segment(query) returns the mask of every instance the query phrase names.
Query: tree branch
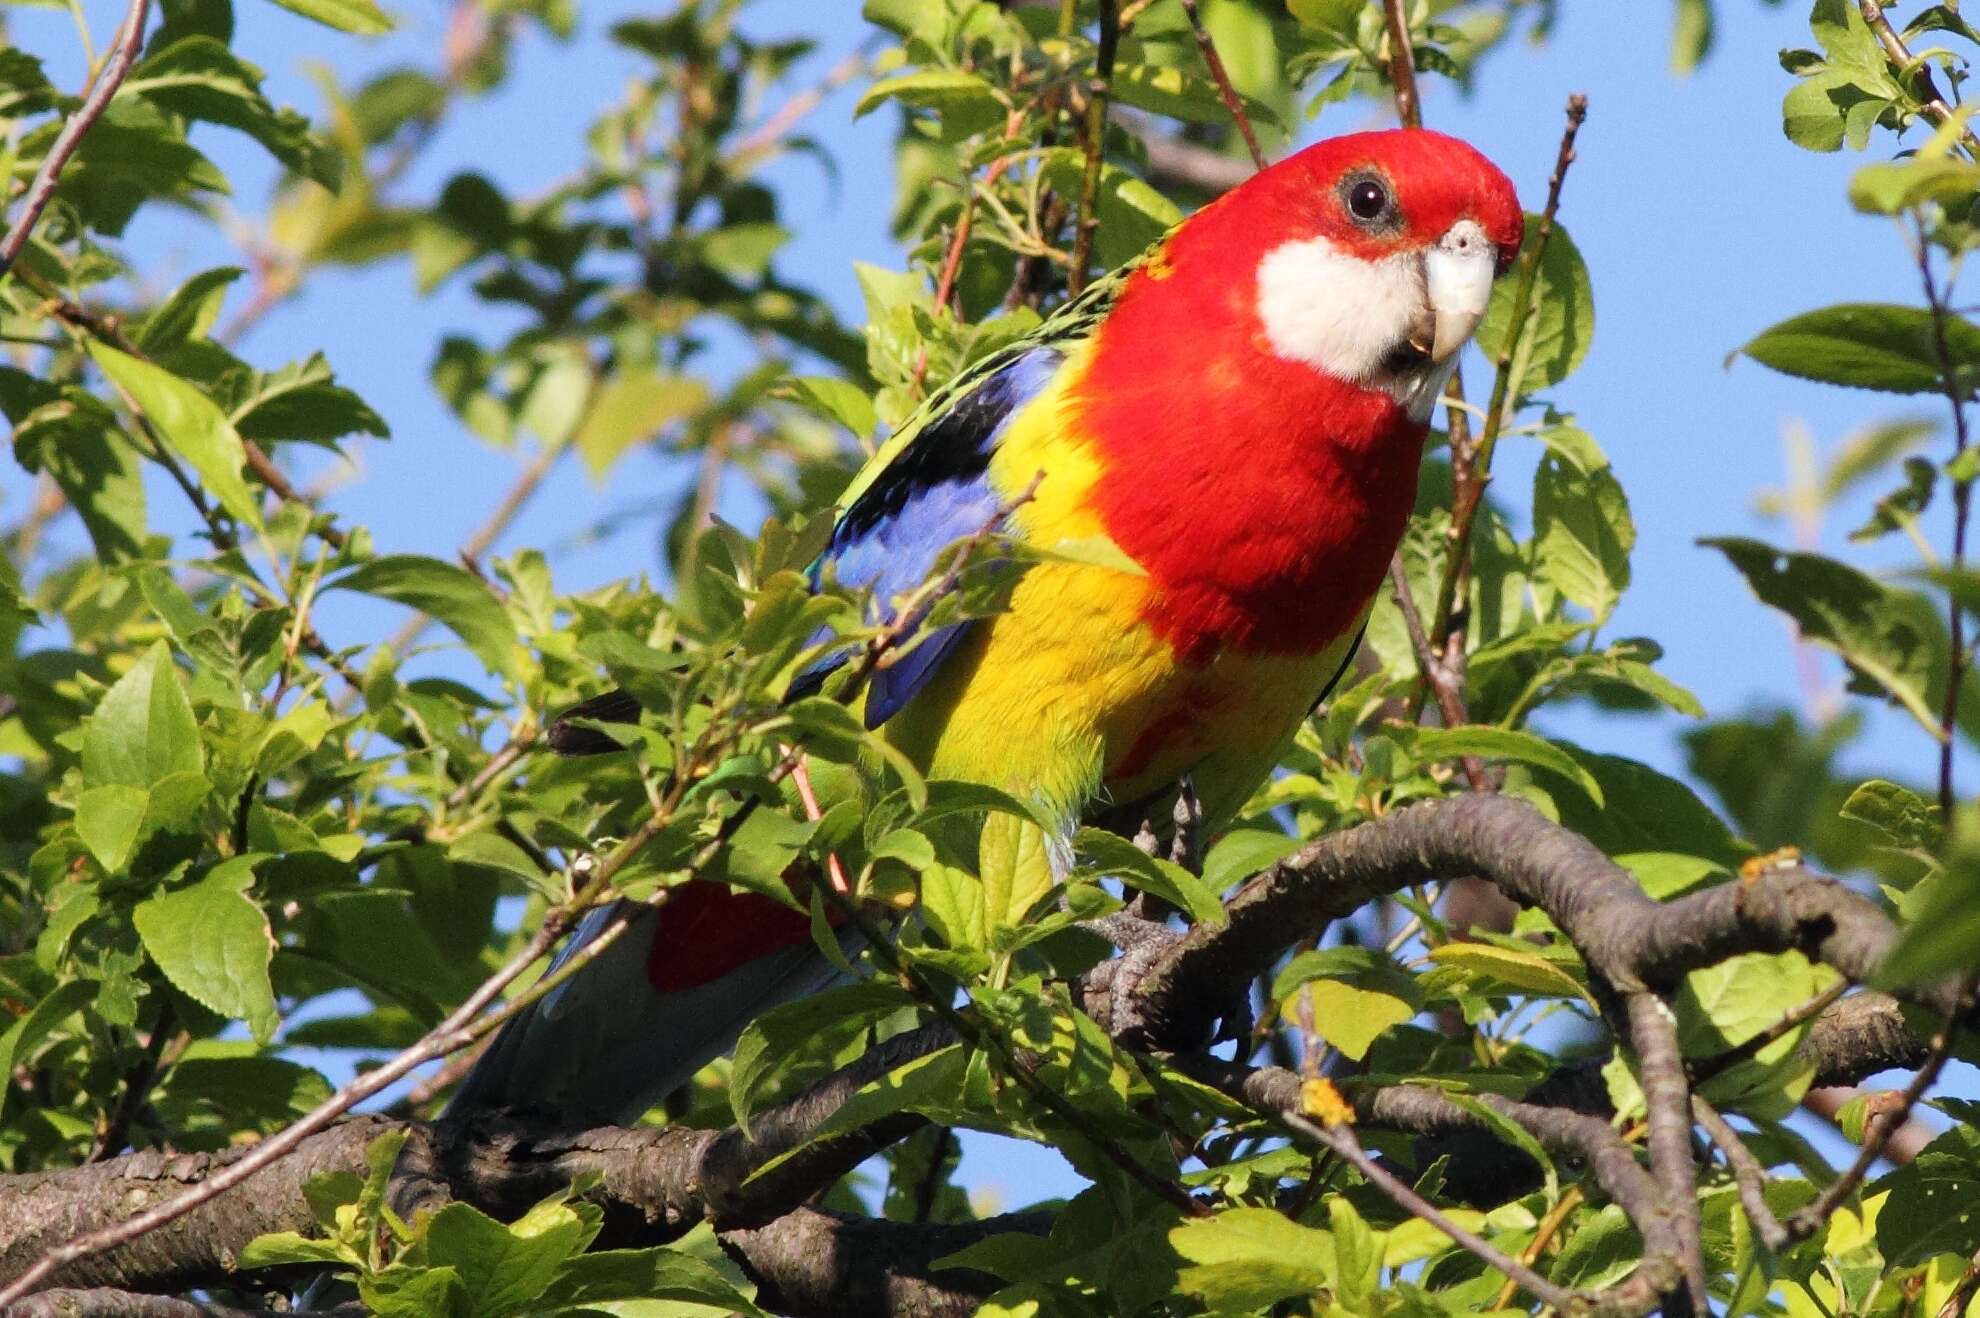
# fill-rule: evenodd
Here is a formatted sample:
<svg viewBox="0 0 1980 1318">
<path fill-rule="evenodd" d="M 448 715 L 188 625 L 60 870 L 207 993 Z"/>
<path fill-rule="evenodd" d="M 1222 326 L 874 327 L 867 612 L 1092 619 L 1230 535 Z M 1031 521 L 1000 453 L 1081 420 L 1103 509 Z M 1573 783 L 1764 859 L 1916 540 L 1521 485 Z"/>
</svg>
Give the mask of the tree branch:
<svg viewBox="0 0 1980 1318">
<path fill-rule="evenodd" d="M 0 242 L 0 277 L 8 272 L 23 251 L 38 220 L 55 193 L 61 171 L 78 148 L 84 136 L 105 111 L 127 75 L 142 42 L 150 0 L 131 0 L 111 49 L 91 83 L 83 103 L 62 128 L 27 188 L 22 210 Z"/>
<path fill-rule="evenodd" d="M 210 1302 L 199 1302 L 108 1288 L 56 1288 L 41 1292 L 16 1303 L 7 1310 L 8 1318 L 364 1318 L 367 1312 L 362 1305 L 349 1304 L 307 1313 L 268 1309 L 250 1309 Z"/>
<path fill-rule="evenodd" d="M 272 1231 L 315 1229 L 302 1186 L 314 1175 L 342 1169 L 363 1175 L 367 1145 L 396 1128 L 408 1134 L 393 1192 L 393 1206 L 403 1215 L 458 1200 L 508 1220 L 581 1175 L 598 1177 L 593 1197 L 605 1207 L 607 1240 L 614 1245 L 662 1243 L 704 1219 L 731 1233 L 741 1261 L 787 1294 L 890 1293 L 902 1283 L 894 1271 L 901 1260 L 938 1258 L 964 1245 L 935 1230 L 894 1240 L 891 1263 L 862 1252 L 849 1259 L 806 1254 L 783 1236 L 789 1230 L 850 1233 L 847 1223 L 815 1214 L 794 1227 L 778 1219 L 923 1121 L 909 1114 L 808 1144 L 818 1129 L 863 1085 L 955 1040 L 947 1030 L 933 1027 L 895 1036 L 802 1094 L 756 1117 L 751 1134 L 680 1127 L 609 1128 L 543 1137 L 498 1119 L 462 1126 L 358 1117 L 311 1134 L 289 1156 L 257 1172 L 251 1185 L 223 1189 L 188 1211 L 175 1230 L 144 1233 L 68 1263 L 55 1278 L 65 1286 L 180 1289 L 232 1279 L 233 1260 L 253 1237 Z M 112 1230 L 190 1187 L 213 1183 L 249 1158 L 247 1150 L 173 1156 L 150 1151 L 99 1164 L 0 1180 L 0 1276 L 24 1274 L 49 1245 L 78 1233 Z M 972 1306 L 994 1288 L 923 1279 L 935 1294 L 973 1295 Z"/>
<path fill-rule="evenodd" d="M 1741 953 L 1799 951 L 1859 982 L 1871 978 L 1896 936 L 1892 923 L 1875 905 L 1843 885 L 1796 867 L 1768 869 L 1741 880 L 1668 902 L 1655 901 L 1592 843 L 1546 819 L 1524 801 L 1496 795 L 1471 795 L 1407 806 L 1379 820 L 1317 840 L 1246 883 L 1227 904 L 1227 922 L 1193 928 L 1151 966 L 1125 1022 L 1125 1041 L 1162 1050 L 1187 1051 L 1206 1039 L 1215 1020 L 1293 941 L 1313 937 L 1370 901 L 1427 880 L 1482 876 L 1519 904 L 1540 908 L 1563 930 L 1596 976 L 1623 994 L 1675 983 L 1683 974 Z M 1906 994 L 1934 1011 L 1951 1011 L 1964 997 L 1957 981 L 1946 980 Z"/>
</svg>

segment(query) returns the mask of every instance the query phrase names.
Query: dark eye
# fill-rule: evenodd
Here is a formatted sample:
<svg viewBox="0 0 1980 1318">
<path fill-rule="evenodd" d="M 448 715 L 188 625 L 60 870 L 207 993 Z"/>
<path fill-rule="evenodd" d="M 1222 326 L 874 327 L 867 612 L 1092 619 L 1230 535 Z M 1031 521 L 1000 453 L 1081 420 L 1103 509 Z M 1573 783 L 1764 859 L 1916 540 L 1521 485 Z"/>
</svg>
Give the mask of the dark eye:
<svg viewBox="0 0 1980 1318">
<path fill-rule="evenodd" d="M 1353 216 L 1362 221 L 1373 221 L 1381 217 L 1388 207 L 1390 200 L 1388 190 L 1378 181 L 1366 178 L 1353 183 L 1350 187 L 1347 196 L 1347 206 Z"/>
</svg>

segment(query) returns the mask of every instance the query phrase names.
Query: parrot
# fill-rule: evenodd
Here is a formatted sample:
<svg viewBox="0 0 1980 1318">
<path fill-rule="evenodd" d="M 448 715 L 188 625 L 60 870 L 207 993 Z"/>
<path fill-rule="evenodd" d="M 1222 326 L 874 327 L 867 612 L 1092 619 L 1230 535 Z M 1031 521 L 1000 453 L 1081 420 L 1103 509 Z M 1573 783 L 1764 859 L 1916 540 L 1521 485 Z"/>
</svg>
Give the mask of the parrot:
<svg viewBox="0 0 1980 1318">
<path fill-rule="evenodd" d="M 1435 131 L 1407 128 L 1336 136 L 1293 153 L 1191 214 L 1143 253 L 929 396 L 850 483 L 817 567 L 883 604 L 923 583 L 945 548 L 989 525 L 1020 544 L 1103 544 L 1132 571 L 1094 555 L 1043 556 L 1019 577 L 1004 611 L 939 627 L 875 672 L 858 695 L 863 718 L 926 775 L 998 787 L 1062 826 L 1047 847 L 1062 878 L 1081 821 L 1189 783 L 1206 837 L 1241 809 L 1347 666 L 1411 511 L 1431 412 L 1524 238 L 1525 218 L 1511 180 L 1472 145 Z M 597 959 L 504 1026 L 458 1088 L 448 1112 L 529 1111 L 570 1128 L 632 1120 L 728 1049 L 757 1015 L 831 984 L 839 973 L 815 942 L 807 916 L 766 896 L 692 879 L 629 915 L 633 925 Z M 566 714 L 636 720 L 629 696 L 611 692 Z M 618 748 L 599 733 L 565 726 L 550 739 L 566 753 Z M 568 958 L 614 916 L 607 907 L 589 912 L 560 956 Z M 795 679 L 793 696 L 816 690 L 839 655 Z"/>
</svg>

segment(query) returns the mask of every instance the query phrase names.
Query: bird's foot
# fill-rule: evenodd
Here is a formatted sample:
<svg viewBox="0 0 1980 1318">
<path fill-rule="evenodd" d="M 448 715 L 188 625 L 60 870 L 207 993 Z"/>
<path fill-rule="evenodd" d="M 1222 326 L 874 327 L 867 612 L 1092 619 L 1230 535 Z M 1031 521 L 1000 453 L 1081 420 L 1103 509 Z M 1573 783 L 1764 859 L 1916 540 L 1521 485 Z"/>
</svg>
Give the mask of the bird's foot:
<svg viewBox="0 0 1980 1318">
<path fill-rule="evenodd" d="M 1158 922 L 1140 919 L 1125 913 L 1119 913 L 1084 923 L 1080 926 L 1110 941 L 1122 954 L 1095 967 L 1086 975 L 1084 993 L 1087 1009 L 1111 1034 L 1119 1037 L 1140 1023 L 1136 995 L 1145 976 L 1182 935 Z"/>
</svg>

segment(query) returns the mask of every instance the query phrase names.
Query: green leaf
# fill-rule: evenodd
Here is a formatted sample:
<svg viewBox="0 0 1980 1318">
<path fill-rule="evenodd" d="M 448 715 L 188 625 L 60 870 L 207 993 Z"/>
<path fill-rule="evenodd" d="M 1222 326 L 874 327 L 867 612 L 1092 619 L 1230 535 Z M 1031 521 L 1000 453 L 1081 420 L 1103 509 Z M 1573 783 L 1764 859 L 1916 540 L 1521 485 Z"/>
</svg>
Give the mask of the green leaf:
<svg viewBox="0 0 1980 1318">
<path fill-rule="evenodd" d="M 1587 990 L 1581 982 L 1553 961 L 1536 951 L 1522 951 L 1481 942 L 1452 942 L 1430 949 L 1429 956 L 1437 965 L 1458 967 L 1482 980 L 1482 991 L 1489 995 L 1525 994 L 1568 999 L 1587 998 Z"/>
<path fill-rule="evenodd" d="M 1864 1197 L 1884 1200 L 1874 1226 L 1877 1246 L 1886 1268 L 1909 1268 L 1940 1254 L 1955 1254 L 1964 1259 L 1980 1247 L 1980 1215 L 1973 1207 L 1980 1199 L 1980 1131 L 1962 1124 L 1938 1136 L 1911 1162 L 1865 1188 Z"/>
<path fill-rule="evenodd" d="M 1737 1046 L 1774 1025 L 1829 987 L 1835 973 L 1810 963 L 1796 952 L 1782 955 L 1745 954 L 1688 974 L 1675 1000 L 1681 1048 L 1688 1058 L 1710 1057 Z M 1805 1022 L 1705 1083 L 1702 1092 L 1715 1103 L 1756 1116 L 1779 1120 L 1794 1110 L 1812 1075 L 1812 1064 L 1798 1060 L 1794 1055 L 1808 1028 Z"/>
<path fill-rule="evenodd" d="M 1882 779 L 1873 779 L 1860 784 L 1850 795 L 1840 809 L 1841 816 L 1864 823 L 1878 830 L 1891 846 L 1936 853 L 1944 838 L 1944 826 L 1937 807 L 1913 790 Z"/>
<path fill-rule="evenodd" d="M 1315 1033 L 1347 1057 L 1357 1062 L 1363 1060 L 1375 1039 L 1416 1016 L 1418 1008 L 1394 993 L 1360 987 L 1337 979 L 1324 978 L 1309 982 L 1301 990 L 1310 1001 Z"/>
<path fill-rule="evenodd" d="M 1373 1232 L 1345 1195 L 1335 1195 L 1328 1201 L 1328 1210 L 1335 1255 L 1335 1289 L 1341 1300 L 1354 1312 L 1367 1312 L 1378 1290 L 1384 1250 L 1382 1240 Z"/>
<path fill-rule="evenodd" d="M 1535 573 L 1569 600 L 1589 610 L 1597 622 L 1607 620 L 1630 581 L 1629 555 L 1637 536 L 1623 487 L 1606 465 L 1586 471 L 1551 450 L 1543 455 L 1535 475 L 1533 502 Z"/>
<path fill-rule="evenodd" d="M 490 587 L 477 575 L 441 561 L 417 555 L 393 555 L 377 558 L 329 584 L 325 589 L 355 590 L 406 605 L 429 615 L 457 634 L 491 673 L 514 677 L 517 673 L 517 638 L 512 620 Z"/>
<path fill-rule="evenodd" d="M 1513 395 L 1527 394 L 1559 382 L 1578 368 L 1588 352 L 1594 329 L 1594 307 L 1591 282 L 1586 265 L 1565 228 L 1555 221 L 1542 254 L 1530 305 L 1513 362 L 1517 372 Z M 1497 364 L 1515 350 L 1508 341 L 1520 277 L 1516 274 L 1496 282 L 1485 314 L 1475 338 L 1487 357 Z M 1525 250 L 1530 252 L 1536 240 L 1539 216 L 1526 216 Z"/>
<path fill-rule="evenodd" d="M 97 997 L 100 985 L 92 980 L 68 980 L 53 989 L 0 1035 L 0 1073 L 10 1077 L 10 1082 L 0 1089 L 0 1112 L 4 1112 L 8 1099 L 18 1088 L 11 1080 L 16 1066 L 29 1064 L 35 1056 L 35 1048 L 66 1018 L 87 1006 Z"/>
<path fill-rule="evenodd" d="M 1422 759 L 1453 759 L 1468 755 L 1521 762 L 1555 772 L 1574 782 L 1598 807 L 1606 803 L 1601 783 L 1569 754 L 1543 737 L 1524 731 L 1473 725 L 1453 728 L 1423 728 L 1414 732 L 1407 743 L 1412 753 Z"/>
<path fill-rule="evenodd" d="M 1924 309 L 1900 305 L 1860 303 L 1836 305 L 1795 316 L 1768 329 L 1737 350 L 1775 370 L 1797 377 L 1850 387 L 1910 394 L 1935 393 L 1943 390 L 1932 315 Z M 1949 354 L 1963 388 L 1971 389 L 1971 364 L 1980 359 L 1980 327 L 1960 316 L 1948 315 L 1945 322 Z"/>
<path fill-rule="evenodd" d="M 1634 1271 L 1642 1256 L 1642 1242 L 1620 1206 L 1610 1204 L 1597 1211 L 1578 1215 L 1578 1226 L 1553 1261 L 1549 1279 L 1560 1285 L 1588 1291 L 1597 1291 L 1612 1285 Z"/>
<path fill-rule="evenodd" d="M 262 525 L 256 501 L 241 472 L 247 457 L 240 435 L 214 402 L 189 382 L 153 364 L 121 352 L 92 338 L 87 345 L 92 359 L 132 400 L 163 441 L 193 466 L 205 487 L 234 519 L 259 529 Z"/>
<path fill-rule="evenodd" d="M 1794 619 L 1803 638 L 1837 652 L 1854 668 L 1876 682 L 1929 729 L 1937 729 L 1937 713 L 1929 707 L 1926 690 L 1930 661 L 1929 648 L 1907 617 L 1903 602 L 1881 585 L 1853 568 L 1819 555 L 1778 550 L 1755 540 L 1730 537 L 1703 539 L 1699 543 L 1722 551 L 1762 601 Z"/>
<path fill-rule="evenodd" d="M 1822 496 L 1825 503 L 1832 502 L 1933 436 L 1939 428 L 1932 420 L 1912 418 L 1873 424 L 1854 432 L 1839 444 L 1823 478 Z"/>
<path fill-rule="evenodd" d="M 256 139 L 284 166 L 334 192 L 340 186 L 343 163 L 340 153 L 310 134 L 308 121 L 291 109 L 276 109 L 261 93 L 262 72 L 233 54 L 222 41 L 204 34 L 182 37 L 145 57 L 118 91 L 118 100 L 139 95 L 178 115 L 232 127 Z"/>
<path fill-rule="evenodd" d="M 274 0 L 281 6 L 332 28 L 361 35 L 379 35 L 392 31 L 394 27 L 392 19 L 371 0 Z"/>
<path fill-rule="evenodd" d="M 353 391 L 336 384 L 331 367 L 319 352 L 301 362 L 287 364 L 275 372 L 229 371 L 214 391 L 242 437 L 268 442 L 300 440 L 327 444 L 353 433 L 389 437 L 389 429 L 383 419 Z"/>
<path fill-rule="evenodd" d="M 849 381 L 835 377 L 797 376 L 787 380 L 778 392 L 819 416 L 837 422 L 862 441 L 870 439 L 879 423 L 870 395 Z"/>
<path fill-rule="evenodd" d="M 1731 869 L 1748 853 L 1733 837 L 1724 822 L 1686 784 L 1628 757 L 1599 754 L 1557 739 L 1556 743 L 1601 784 L 1605 805 L 1595 808 L 1582 792 L 1565 792 L 1569 780 L 1548 775 L 1539 780 L 1548 788 L 1562 825 L 1579 833 L 1610 855 L 1650 851 L 1677 852 L 1712 860 Z"/>
<path fill-rule="evenodd" d="M 1863 149 L 1878 118 L 1902 93 L 1881 67 L 1873 69 L 1819 68 L 1787 91 L 1782 103 L 1783 130 L 1788 139 L 1805 149 L 1825 153 L 1838 151 L 1846 141 L 1855 149 Z"/>
<path fill-rule="evenodd" d="M 80 516 L 100 561 L 108 565 L 143 556 L 147 530 L 147 505 L 140 459 L 110 409 L 86 394 L 76 393 L 38 408 L 22 418 L 14 433 L 15 456 L 26 469 L 48 473 Z"/>
<path fill-rule="evenodd" d="M 306 1237 L 295 1231 L 262 1234 L 252 1239 L 241 1249 L 236 1265 L 244 1271 L 287 1264 L 319 1264 L 360 1266 L 364 1260 L 353 1251 L 338 1241 Z"/>
<path fill-rule="evenodd" d="M 600 1307 L 614 1303 L 668 1301 L 711 1306 L 723 1313 L 741 1314 L 746 1318 L 771 1318 L 717 1269 L 701 1259 L 675 1248 L 601 1251 L 570 1259 L 539 1300 L 539 1311 Z"/>
<path fill-rule="evenodd" d="M 268 971 L 274 945 L 267 917 L 248 893 L 254 882 L 255 856 L 227 859 L 189 886 L 158 893 L 135 908 L 132 918 L 146 951 L 166 977 L 188 996 L 226 1018 L 245 1020 L 258 1041 L 270 1040 L 279 1021 Z"/>
<path fill-rule="evenodd" d="M 505 1225 L 463 1203 L 449 1203 L 431 1215 L 422 1238 L 423 1260 L 428 1266 L 451 1267 L 461 1276 L 467 1312 L 491 1318 L 541 1312 L 539 1298 L 566 1261 L 581 1253 L 598 1231 L 602 1212 L 594 1206 L 573 1207 L 564 1191 L 535 1206 L 513 1224 Z"/>
<path fill-rule="evenodd" d="M 1850 181 L 1849 198 L 1858 211 L 1875 214 L 1896 214 L 1928 201 L 1963 207 L 1969 205 L 1980 188 L 1980 166 L 1961 159 L 1913 157 L 1905 160 L 1874 163 L 1860 168 Z"/>
<path fill-rule="evenodd" d="M 1113 96 L 1123 104 L 1186 122 L 1223 125 L 1231 118 L 1216 84 L 1210 78 L 1178 65 L 1132 64 L 1115 69 L 1110 85 Z M 1278 117 L 1271 108 L 1258 100 L 1239 94 L 1244 111 L 1254 123 L 1277 127 Z"/>
<path fill-rule="evenodd" d="M 1715 34 L 1711 0 L 1677 0 L 1677 10 L 1671 42 L 1670 65 L 1673 72 L 1681 76 L 1692 73 L 1712 47 Z"/>
<path fill-rule="evenodd" d="M 1954 829 L 1947 843 L 1943 871 L 1920 881 L 1907 896 L 1904 928 L 1877 974 L 1877 982 L 1888 987 L 1931 983 L 1949 974 L 1968 971 L 1980 958 L 1980 842 L 1974 814 L 1969 808 L 1956 816 Z"/>
<path fill-rule="evenodd" d="M 1076 853 L 1105 876 L 1160 897 L 1187 913 L 1192 923 L 1221 924 L 1225 917 L 1218 891 L 1180 865 L 1147 854 L 1117 834 L 1099 829 L 1081 829 L 1074 839 Z"/>
<path fill-rule="evenodd" d="M 1937 484 L 1938 470 L 1929 460 L 1913 457 L 1904 460 L 1905 481 L 1902 485 L 1880 498 L 1865 523 L 1848 534 L 1852 543 L 1863 543 L 1913 524 L 1929 505 Z"/>
<path fill-rule="evenodd" d="M 466 1304 L 465 1287 L 457 1270 L 451 1267 L 425 1268 L 409 1264 L 396 1264 L 381 1271 L 361 1274 L 358 1284 L 359 1300 L 371 1318 L 430 1318 L 434 1315 L 466 1314 L 473 1311 Z"/>
<path fill-rule="evenodd" d="M 198 725 L 164 640 L 154 642 L 134 666 L 107 690 L 84 726 L 82 764 L 84 784 L 92 787 L 115 784 L 147 790 L 158 780 L 177 772 L 203 773 L 205 764 Z"/>
<path fill-rule="evenodd" d="M 985 927 L 988 932 L 1022 923 L 1029 911 L 1054 885 L 1045 830 L 1029 820 L 1002 813 L 992 813 L 984 820 L 978 844 L 978 877 L 983 889 Z"/>
<path fill-rule="evenodd" d="M 1330 1233 L 1298 1225 L 1273 1208 L 1241 1207 L 1184 1223 L 1168 1231 L 1169 1244 L 1189 1265 L 1179 1271 L 1178 1289 L 1205 1302 L 1213 1314 L 1248 1314 L 1290 1297 L 1306 1297 L 1333 1284 L 1334 1243 Z"/>
<path fill-rule="evenodd" d="M 496 871 L 518 879 L 553 902 L 563 897 L 563 883 L 557 876 L 549 875 L 517 845 L 489 828 L 462 835 L 448 845 L 447 859 L 457 865 L 468 865 Z"/>
<path fill-rule="evenodd" d="M 1214 895 L 1222 893 L 1235 884 L 1263 871 L 1301 848 L 1304 844 L 1302 839 L 1273 828 L 1243 827 L 1233 829 L 1214 842 L 1205 856 L 1202 868 L 1202 880 Z"/>
<path fill-rule="evenodd" d="M 854 117 L 859 118 L 891 99 L 912 108 L 936 111 L 941 117 L 942 138 L 952 142 L 1001 122 L 1007 109 L 990 83 L 978 75 L 957 70 L 930 69 L 884 79 L 868 88 L 855 106 Z"/>
<path fill-rule="evenodd" d="M 208 334 L 217 318 L 228 288 L 245 272 L 238 267 L 222 267 L 202 272 L 188 279 L 144 319 L 136 335 L 136 346 L 144 355 L 155 357 L 183 346 L 187 341 L 203 338 Z"/>
<path fill-rule="evenodd" d="M 1096 233 L 1097 250 L 1102 264 L 1112 269 L 1126 263 L 1160 240 L 1183 216 L 1182 210 L 1151 185 L 1128 170 L 1109 164 L 1103 164 L 1096 200 L 1099 227 Z M 1083 153 L 1064 147 L 1046 155 L 1042 173 L 1047 183 L 1067 196 L 1080 196 L 1084 167 Z"/>
<path fill-rule="evenodd" d="M 138 840 L 150 798 L 148 790 L 121 783 L 109 783 L 84 790 L 77 799 L 76 826 L 78 835 L 106 872 L 113 875 L 121 873 Z"/>
<path fill-rule="evenodd" d="M 1666 900 L 1703 885 L 1709 880 L 1720 880 L 1728 876 L 1725 868 L 1716 862 L 1697 856 L 1671 852 L 1648 851 L 1616 854 L 1613 858 L 1635 878 L 1646 894 L 1659 900 Z"/>
<path fill-rule="evenodd" d="M 744 1031 L 734 1050 L 729 1082 L 729 1101 L 739 1127 L 748 1134 L 750 1117 L 775 1095 L 828 1074 L 845 1060 L 840 1054 L 886 1016 L 912 1004 L 912 998 L 897 984 L 876 980 L 837 987 L 773 1008 L 754 1019 Z"/>
</svg>

